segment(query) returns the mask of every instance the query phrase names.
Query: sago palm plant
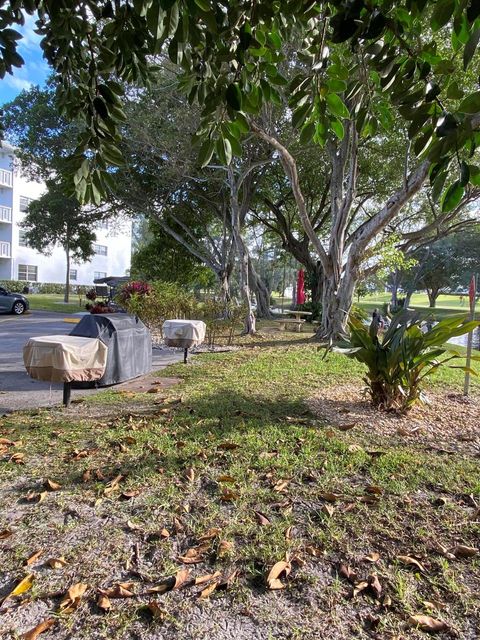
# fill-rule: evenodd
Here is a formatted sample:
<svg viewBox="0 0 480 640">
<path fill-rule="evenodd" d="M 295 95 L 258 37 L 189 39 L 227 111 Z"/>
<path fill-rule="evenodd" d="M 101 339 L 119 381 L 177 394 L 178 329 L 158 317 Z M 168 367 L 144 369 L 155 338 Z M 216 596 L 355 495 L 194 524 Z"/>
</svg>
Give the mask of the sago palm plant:
<svg viewBox="0 0 480 640">
<path fill-rule="evenodd" d="M 457 316 L 443 319 L 431 328 L 421 318 L 419 313 L 405 310 L 394 316 L 389 327 L 382 336 L 374 320 L 370 327 L 352 316 L 349 322 L 350 336 L 347 348 L 336 348 L 335 351 L 341 352 L 362 362 L 367 366 L 366 382 L 373 404 L 379 408 L 405 413 L 417 402 L 423 399 L 422 395 L 425 379 L 433 374 L 440 366 L 463 357 L 453 346 L 446 344 L 451 338 L 465 334 L 477 327 L 480 323 L 476 321 L 470 321 L 464 316 Z M 466 369 L 463 365 L 446 365 L 452 367 Z M 480 360 L 480 356 L 474 356 L 473 359 Z"/>
</svg>

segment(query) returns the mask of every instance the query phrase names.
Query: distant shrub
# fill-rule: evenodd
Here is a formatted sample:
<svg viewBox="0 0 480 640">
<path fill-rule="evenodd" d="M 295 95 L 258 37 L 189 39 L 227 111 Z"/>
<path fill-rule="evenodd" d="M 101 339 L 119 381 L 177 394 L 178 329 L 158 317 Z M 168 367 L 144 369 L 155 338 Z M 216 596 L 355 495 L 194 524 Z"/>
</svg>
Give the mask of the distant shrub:
<svg viewBox="0 0 480 640">
<path fill-rule="evenodd" d="M 95 301 L 97 297 L 97 293 L 95 289 L 96 288 L 90 288 L 85 294 L 85 295 L 88 300 Z"/>
<path fill-rule="evenodd" d="M 193 296 L 177 284 L 158 281 L 148 284 L 143 282 L 135 281 L 125 284 L 116 296 L 116 301 L 130 313 L 136 315 L 149 327 L 160 329 L 165 319 L 184 318 L 192 318 L 199 305 Z"/>
</svg>

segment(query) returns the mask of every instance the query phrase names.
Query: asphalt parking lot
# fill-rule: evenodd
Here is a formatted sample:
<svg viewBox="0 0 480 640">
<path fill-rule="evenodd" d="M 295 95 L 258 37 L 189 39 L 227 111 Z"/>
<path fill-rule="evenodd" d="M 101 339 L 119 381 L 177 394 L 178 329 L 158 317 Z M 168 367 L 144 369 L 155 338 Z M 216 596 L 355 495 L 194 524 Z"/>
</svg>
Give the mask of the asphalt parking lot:
<svg viewBox="0 0 480 640">
<path fill-rule="evenodd" d="M 27 375 L 23 362 L 23 347 L 30 337 L 49 335 L 69 334 L 73 325 L 65 321 L 66 315 L 51 312 L 34 311 L 28 314 L 20 316 L 0 315 L 0 415 L 15 410 L 52 406 L 61 404 L 62 400 L 63 385 L 33 380 Z M 153 370 L 159 370 L 171 363 L 181 360 L 183 356 L 182 350 L 163 350 L 153 349 Z M 101 392 L 102 389 L 72 390 L 72 399 Z"/>
</svg>

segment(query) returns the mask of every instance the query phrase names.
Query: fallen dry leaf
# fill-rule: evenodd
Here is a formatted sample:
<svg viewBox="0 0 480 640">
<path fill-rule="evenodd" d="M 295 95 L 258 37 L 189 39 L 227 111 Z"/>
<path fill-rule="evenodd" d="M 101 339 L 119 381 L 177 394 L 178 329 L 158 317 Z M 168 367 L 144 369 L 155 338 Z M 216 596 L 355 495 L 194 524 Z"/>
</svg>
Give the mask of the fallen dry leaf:
<svg viewBox="0 0 480 640">
<path fill-rule="evenodd" d="M 377 575 L 373 574 L 368 577 L 368 581 L 370 589 L 371 589 L 376 597 L 379 598 L 382 592 L 382 587 Z"/>
<path fill-rule="evenodd" d="M 233 491 L 228 490 L 224 488 L 222 493 L 220 497 L 222 501 L 230 502 L 235 500 L 239 498 L 239 494 Z"/>
<path fill-rule="evenodd" d="M 202 598 L 207 598 L 214 592 L 218 585 L 218 581 L 212 581 L 212 583 L 202 590 L 199 597 Z"/>
<path fill-rule="evenodd" d="M 333 503 L 337 501 L 340 497 L 340 495 L 330 492 L 323 492 L 319 494 L 319 496 L 322 500 Z"/>
<path fill-rule="evenodd" d="M 222 531 L 218 528 L 211 528 L 204 534 L 198 538 L 198 541 L 201 542 L 213 539 L 218 536 L 221 532 Z"/>
<path fill-rule="evenodd" d="M 434 633 L 449 630 L 449 626 L 445 621 L 439 620 L 426 615 L 418 614 L 417 615 L 413 615 L 408 618 L 408 623 L 412 626 L 420 629 L 423 631 Z"/>
<path fill-rule="evenodd" d="M 101 593 L 100 593 L 97 599 L 97 606 L 101 609 L 105 611 L 108 611 L 111 607 L 111 602 L 109 598 L 105 594 Z"/>
<path fill-rule="evenodd" d="M 291 563 L 287 561 L 279 561 L 274 565 L 270 571 L 267 576 L 267 584 L 270 590 L 284 589 L 287 586 L 280 580 L 280 576 L 285 575 L 286 578 L 290 574 L 291 570 Z"/>
<path fill-rule="evenodd" d="M 324 556 L 324 550 L 319 547 L 315 547 L 315 546 L 310 545 L 305 547 L 305 552 L 314 557 L 319 558 Z"/>
<path fill-rule="evenodd" d="M 236 482 L 234 478 L 232 476 L 228 475 L 222 475 L 218 477 L 217 481 L 219 482 L 234 483 Z"/>
<path fill-rule="evenodd" d="M 381 495 L 383 494 L 383 490 L 380 486 L 376 485 L 368 485 L 365 487 L 365 491 L 369 494 L 376 495 Z"/>
<path fill-rule="evenodd" d="M 195 472 L 193 468 L 191 467 L 189 467 L 185 472 L 185 477 L 189 482 L 193 482 L 195 479 Z"/>
<path fill-rule="evenodd" d="M 234 546 L 232 542 L 227 540 L 223 540 L 219 542 L 218 549 L 218 556 L 221 557 L 228 554 L 233 548 Z"/>
<path fill-rule="evenodd" d="M 47 491 L 46 491 L 38 493 L 36 492 L 29 492 L 25 497 L 25 501 L 32 503 L 41 503 L 46 497 L 48 493 Z"/>
<path fill-rule="evenodd" d="M 363 580 L 356 583 L 355 583 L 353 591 L 352 597 L 356 597 L 355 596 L 369 588 L 369 583 L 367 580 Z"/>
<path fill-rule="evenodd" d="M 152 615 L 154 619 L 161 621 L 165 620 L 168 614 L 168 612 L 160 607 L 157 602 L 153 601 L 149 601 L 146 606 Z"/>
<path fill-rule="evenodd" d="M 29 566 L 35 563 L 40 557 L 43 554 L 44 550 L 40 549 L 33 554 L 25 561 L 25 565 Z"/>
<path fill-rule="evenodd" d="M 467 545 L 458 545 L 453 548 L 449 550 L 456 558 L 469 558 L 475 556 L 478 552 L 478 548 L 466 546 Z"/>
<path fill-rule="evenodd" d="M 321 511 L 329 517 L 331 517 L 333 514 L 335 510 L 335 509 L 331 504 L 327 503 L 322 506 Z"/>
<path fill-rule="evenodd" d="M 137 489 L 133 489 L 131 490 L 125 491 L 120 494 L 120 498 L 124 500 L 129 500 L 141 494 L 141 490 Z"/>
<path fill-rule="evenodd" d="M 10 530 L 6 529 L 2 531 L 0 531 L 0 540 L 4 540 L 13 535 L 13 532 Z"/>
<path fill-rule="evenodd" d="M 207 574 L 203 576 L 196 577 L 195 580 L 195 585 L 202 585 L 215 579 L 219 577 L 222 574 L 218 571 L 214 572 L 216 573 L 211 574 Z"/>
<path fill-rule="evenodd" d="M 5 602 L 8 599 L 15 596 L 21 595 L 27 591 L 31 588 L 34 581 L 34 574 L 29 574 L 20 581 L 17 585 L 1 602 Z"/>
<path fill-rule="evenodd" d="M 217 447 L 217 449 L 224 450 L 234 450 L 239 448 L 240 446 L 239 444 L 232 442 L 222 442 L 224 443 L 220 443 Z"/>
<path fill-rule="evenodd" d="M 166 539 L 170 537 L 170 533 L 169 532 L 166 528 L 162 528 L 159 533 L 160 537 Z"/>
<path fill-rule="evenodd" d="M 427 573 L 425 569 L 421 563 L 416 559 L 412 557 L 408 556 L 399 555 L 397 558 L 401 563 L 406 565 L 409 566 L 414 566 L 418 568 L 421 572 L 426 573 Z"/>
<path fill-rule="evenodd" d="M 262 526 L 267 526 L 271 524 L 270 520 L 262 513 L 258 511 L 255 511 L 255 516 L 257 523 L 261 525 Z"/>
<path fill-rule="evenodd" d="M 175 581 L 172 588 L 173 590 L 177 590 L 181 588 L 190 578 L 191 570 L 189 569 L 181 569 L 179 570 L 178 570 L 175 577 Z"/>
<path fill-rule="evenodd" d="M 47 562 L 50 567 L 54 569 L 59 569 L 64 567 L 68 565 L 68 563 L 63 556 L 62 557 L 49 559 Z"/>
<path fill-rule="evenodd" d="M 374 563 L 378 562 L 380 558 L 380 554 L 376 552 L 371 552 L 371 553 L 363 557 L 362 560 L 365 561 L 369 562 Z"/>
<path fill-rule="evenodd" d="M 15 453 L 9 458 L 9 462 L 12 462 L 16 464 L 25 464 L 25 454 L 23 453 Z"/>
<path fill-rule="evenodd" d="M 46 489 L 52 491 L 56 491 L 60 489 L 62 485 L 50 479 L 46 479 L 44 482 L 44 485 Z"/>
<path fill-rule="evenodd" d="M 55 623 L 55 619 L 50 618 L 43 621 L 32 629 L 21 636 L 22 640 L 36 640 L 40 634 L 41 634 L 45 631 L 49 630 Z"/>
<path fill-rule="evenodd" d="M 129 520 L 126 524 L 127 524 L 127 528 L 132 531 L 140 530 L 141 528 L 141 526 Z"/>
<path fill-rule="evenodd" d="M 341 563 L 340 567 L 339 572 L 341 576 L 345 578 L 350 582 L 354 583 L 355 582 L 357 578 L 357 573 L 349 566 Z"/>
<path fill-rule="evenodd" d="M 178 560 L 186 564 L 195 564 L 204 561 L 204 554 L 209 550 L 210 546 L 209 544 L 199 545 L 199 546 L 188 549 L 186 553 L 178 558 Z"/>
<path fill-rule="evenodd" d="M 76 610 L 80 604 L 81 599 L 85 593 L 89 585 L 82 583 L 76 583 L 70 587 L 60 603 L 59 608 L 64 614 L 69 614 Z"/>
<path fill-rule="evenodd" d="M 133 588 L 135 583 L 131 582 L 121 582 L 110 587 L 106 589 L 99 589 L 99 592 L 109 598 L 129 598 L 134 596 Z"/>
<path fill-rule="evenodd" d="M 288 486 L 290 482 L 289 480 L 279 480 L 274 484 L 273 489 L 275 491 L 280 493 L 285 491 Z"/>
</svg>

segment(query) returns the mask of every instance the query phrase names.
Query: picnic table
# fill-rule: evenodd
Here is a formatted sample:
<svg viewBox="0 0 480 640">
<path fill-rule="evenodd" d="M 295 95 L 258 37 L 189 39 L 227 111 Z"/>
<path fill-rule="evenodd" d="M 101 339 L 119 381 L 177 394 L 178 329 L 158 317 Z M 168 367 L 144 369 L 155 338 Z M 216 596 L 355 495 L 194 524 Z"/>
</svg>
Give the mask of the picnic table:
<svg viewBox="0 0 480 640">
<path fill-rule="evenodd" d="M 283 312 L 288 316 L 294 316 L 292 319 L 288 318 L 282 319 L 281 322 L 284 328 L 287 324 L 290 325 L 294 325 L 296 331 L 301 333 L 301 328 L 303 323 L 305 323 L 305 318 L 312 316 L 312 312 L 293 310 Z"/>
</svg>

